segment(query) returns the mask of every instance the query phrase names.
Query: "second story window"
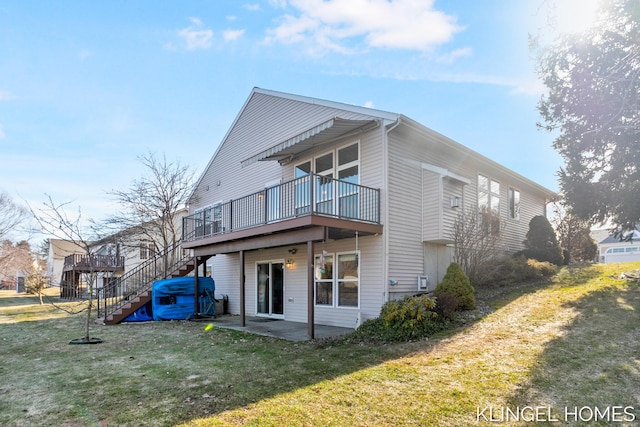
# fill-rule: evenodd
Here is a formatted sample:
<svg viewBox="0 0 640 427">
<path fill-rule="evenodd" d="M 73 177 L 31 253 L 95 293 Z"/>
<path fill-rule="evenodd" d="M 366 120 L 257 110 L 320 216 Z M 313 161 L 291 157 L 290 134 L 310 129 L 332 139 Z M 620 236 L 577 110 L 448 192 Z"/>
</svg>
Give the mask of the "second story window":
<svg viewBox="0 0 640 427">
<path fill-rule="evenodd" d="M 139 247 L 140 249 L 140 259 L 146 259 L 151 258 L 156 255 L 155 254 L 155 248 L 153 242 L 142 240 Z"/>
<path fill-rule="evenodd" d="M 480 210 L 489 210 L 499 214 L 500 210 L 500 183 L 483 175 L 478 175 L 478 205 Z"/>
<path fill-rule="evenodd" d="M 500 184 L 501 183 L 479 173 L 478 178 L 478 204 L 479 214 L 481 215 L 483 225 L 489 229 L 493 233 L 498 233 L 500 230 Z"/>
<path fill-rule="evenodd" d="M 359 152 L 359 143 L 356 142 L 318 156 L 311 160 L 295 165 L 295 178 L 299 180 L 296 186 L 296 214 L 306 213 L 310 208 L 312 196 L 315 203 L 314 208 L 316 212 L 331 214 L 337 214 L 342 217 L 350 217 L 357 218 L 360 212 L 359 183 L 359 171 L 360 167 Z M 313 195 L 306 190 L 308 182 L 300 179 L 312 173 L 319 175 L 314 178 L 313 186 L 315 190 Z M 336 177 L 340 182 L 336 181 Z"/>
<path fill-rule="evenodd" d="M 510 187 L 509 190 L 509 216 L 511 219 L 520 220 L 520 191 Z"/>
</svg>

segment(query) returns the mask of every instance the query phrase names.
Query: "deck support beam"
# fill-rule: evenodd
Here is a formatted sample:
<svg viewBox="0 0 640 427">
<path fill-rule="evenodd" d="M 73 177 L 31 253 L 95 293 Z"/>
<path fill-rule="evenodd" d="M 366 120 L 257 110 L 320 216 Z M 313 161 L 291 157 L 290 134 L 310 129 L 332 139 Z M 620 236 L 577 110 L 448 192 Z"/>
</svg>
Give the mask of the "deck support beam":
<svg viewBox="0 0 640 427">
<path fill-rule="evenodd" d="M 307 243 L 307 275 L 308 311 L 307 321 L 308 335 L 310 339 L 315 339 L 315 330 L 314 325 L 315 321 L 314 314 L 314 242 L 310 239 Z"/>
<path fill-rule="evenodd" d="M 239 253 L 240 275 L 239 273 L 240 281 L 240 327 L 246 327 L 245 302 L 245 255 L 244 250 L 240 250 Z"/>
<path fill-rule="evenodd" d="M 199 267 L 199 263 L 201 260 L 201 258 L 196 256 L 194 260 L 195 264 L 194 271 L 195 271 L 194 278 L 194 318 L 196 319 L 200 316 L 199 309 L 199 270 L 198 272 Z"/>
</svg>

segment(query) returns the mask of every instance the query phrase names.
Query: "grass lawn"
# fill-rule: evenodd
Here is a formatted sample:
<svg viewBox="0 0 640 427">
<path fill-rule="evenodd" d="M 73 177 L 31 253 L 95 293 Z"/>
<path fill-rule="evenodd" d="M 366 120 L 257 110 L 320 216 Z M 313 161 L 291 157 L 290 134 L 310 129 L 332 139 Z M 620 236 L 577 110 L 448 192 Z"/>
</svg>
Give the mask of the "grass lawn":
<svg viewBox="0 0 640 427">
<path fill-rule="evenodd" d="M 620 272 L 640 269 L 640 263 L 565 268 L 552 284 L 514 286 L 507 290 L 476 290 L 480 308 L 489 306 L 491 313 L 448 333 L 424 341 L 386 345 L 342 342 L 296 343 L 216 328 L 206 332 L 200 322 L 156 322 L 92 327 L 92 335 L 105 341 L 95 345 L 68 345 L 69 341 L 83 335 L 83 315 L 69 315 L 48 305 L 39 306 L 35 297 L 19 296 L 7 290 L 0 293 L 0 426 L 215 426 L 222 425 L 289 426 L 394 426 L 533 425 L 526 420 L 537 418 L 535 425 L 632 425 L 640 423 L 640 284 L 616 279 Z"/>
</svg>

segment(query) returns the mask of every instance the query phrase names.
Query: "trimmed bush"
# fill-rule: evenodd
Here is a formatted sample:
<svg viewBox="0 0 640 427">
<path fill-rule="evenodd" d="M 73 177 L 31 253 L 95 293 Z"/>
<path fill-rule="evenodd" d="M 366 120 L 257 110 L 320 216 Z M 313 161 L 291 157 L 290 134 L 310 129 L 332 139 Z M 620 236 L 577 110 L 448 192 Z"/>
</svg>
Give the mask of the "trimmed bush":
<svg viewBox="0 0 640 427">
<path fill-rule="evenodd" d="M 557 265 L 562 265 L 564 260 L 560 246 L 558 242 L 557 237 L 553 228 L 546 217 L 542 216 L 536 216 L 531 219 L 525 241 L 523 242 L 526 248 L 523 254 L 528 258 L 532 258 L 541 261 L 547 261 Z"/>
<path fill-rule="evenodd" d="M 442 330 L 446 327 L 446 322 L 436 314 L 434 310 L 436 305 L 434 299 L 425 295 L 420 295 L 391 301 L 384 304 L 379 317 L 365 321 L 351 336 L 352 339 L 367 341 L 386 341 L 390 342 L 415 340 L 420 339 Z"/>
<path fill-rule="evenodd" d="M 534 272 L 538 278 L 550 278 L 557 274 L 558 270 L 557 266 L 551 262 L 545 261 L 540 261 L 533 259 L 528 259 L 527 262 L 528 267 Z"/>
<path fill-rule="evenodd" d="M 475 309 L 475 302 L 474 289 L 465 273 L 457 263 L 451 263 L 447 269 L 447 271 L 441 283 L 437 285 L 434 294 L 437 298 L 442 298 L 445 293 L 455 297 L 457 301 L 456 309 L 466 310 Z"/>
</svg>

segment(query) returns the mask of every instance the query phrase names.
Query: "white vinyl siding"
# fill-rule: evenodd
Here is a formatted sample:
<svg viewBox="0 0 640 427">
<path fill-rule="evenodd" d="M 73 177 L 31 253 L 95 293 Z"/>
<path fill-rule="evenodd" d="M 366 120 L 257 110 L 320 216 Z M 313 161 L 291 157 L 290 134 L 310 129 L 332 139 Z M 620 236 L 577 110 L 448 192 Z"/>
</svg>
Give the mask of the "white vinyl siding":
<svg viewBox="0 0 640 427">
<path fill-rule="evenodd" d="M 435 132 L 420 126 L 404 116 L 392 132 L 390 125 L 398 116 L 382 112 L 377 116 L 367 115 L 363 108 L 341 108 L 339 104 L 300 97 L 271 95 L 268 91 L 256 90 L 246 102 L 200 180 L 190 204 L 190 212 L 218 201 L 235 199 L 264 189 L 266 183 L 277 180 L 284 182 L 295 178 L 297 166 L 308 164 L 307 171 L 311 170 L 317 157 L 333 152 L 333 176 L 354 177 L 355 165 L 359 184 L 381 190 L 380 209 L 383 232 L 379 235 L 315 243 L 315 256 L 323 250 L 335 255 L 359 251 L 359 307 L 350 309 L 326 305 L 315 305 L 315 320 L 318 324 L 355 327 L 358 321 L 377 317 L 384 302 L 389 298 L 416 293 L 418 275 L 428 274 L 432 280 L 438 280 L 450 259 L 450 248 L 445 245 L 457 213 L 464 208 L 477 208 L 477 177 L 479 173 L 493 178 L 501 184 L 495 199 L 507 203 L 509 186 L 520 190 L 520 221 L 511 221 L 504 234 L 508 251 L 521 249 L 530 219 L 536 215 L 544 215 L 547 191 Z M 296 254 L 291 255 L 286 247 L 245 252 L 246 296 L 246 314 L 251 315 L 256 312 L 255 263 L 262 260 L 292 259 L 292 268 L 285 268 L 285 320 L 307 322 L 307 253 L 305 245 L 298 245 Z M 356 137 L 349 136 L 314 147 L 293 157 L 290 163 L 281 165 L 276 161 L 260 161 L 241 168 L 241 161 L 335 117 L 344 119 L 365 120 L 378 119 L 382 121 L 380 126 Z M 217 294 L 228 294 L 231 313 L 239 314 L 239 255 L 235 253 L 213 257 Z M 340 150 L 358 142 L 358 160 L 340 163 Z M 421 165 L 425 163 L 448 170 L 464 180 L 450 179 L 424 170 Z M 450 200 L 459 197 L 460 208 L 452 209 Z M 506 221 L 509 211 L 503 207 L 499 213 Z M 389 286 L 389 279 L 397 282 L 396 286 Z"/>
<path fill-rule="evenodd" d="M 416 291 L 417 276 L 424 274 L 422 234 L 422 213 L 423 199 L 421 182 L 422 178 L 422 168 L 420 162 L 425 156 L 423 147 L 409 139 L 404 139 L 400 133 L 389 134 L 389 194 L 388 217 L 384 232 L 389 234 L 388 261 L 388 279 L 398 284 L 389 288 L 389 292 L 403 294 Z"/>
<path fill-rule="evenodd" d="M 280 179 L 284 182 L 293 178 L 293 170 L 281 167 L 277 161 L 260 161 L 243 168 L 240 163 L 253 155 L 303 132 L 313 126 L 336 117 L 344 119 L 367 120 L 372 117 L 352 112 L 278 97 L 263 93 L 255 92 L 247 102 L 240 116 L 236 119 L 219 149 L 201 178 L 190 204 L 191 213 L 200 207 L 209 205 L 218 200 L 229 200 L 250 194 L 263 188 L 265 182 Z"/>
</svg>

